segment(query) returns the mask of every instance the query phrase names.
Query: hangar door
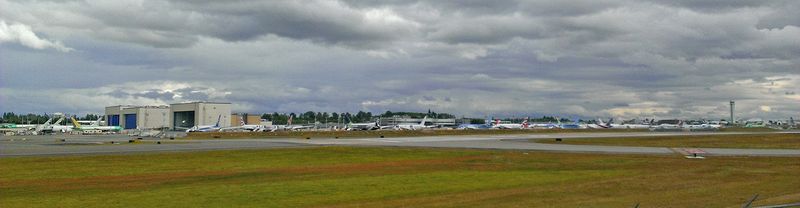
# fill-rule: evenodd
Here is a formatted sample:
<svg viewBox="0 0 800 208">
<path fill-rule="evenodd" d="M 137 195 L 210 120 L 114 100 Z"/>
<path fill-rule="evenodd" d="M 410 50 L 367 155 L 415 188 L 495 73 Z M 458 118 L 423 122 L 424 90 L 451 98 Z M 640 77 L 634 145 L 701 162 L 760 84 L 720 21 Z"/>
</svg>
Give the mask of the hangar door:
<svg viewBox="0 0 800 208">
<path fill-rule="evenodd" d="M 119 115 L 109 115 L 107 120 L 108 126 L 119 126 Z"/>
<path fill-rule="evenodd" d="M 124 117 L 125 120 L 124 129 L 135 129 L 137 125 L 136 126 L 137 117 L 136 119 L 136 114 L 125 114 Z"/>
<path fill-rule="evenodd" d="M 173 125 L 176 130 L 181 129 L 187 129 L 192 127 L 195 126 L 195 111 L 182 111 L 178 112 L 174 112 L 173 117 Z"/>
</svg>

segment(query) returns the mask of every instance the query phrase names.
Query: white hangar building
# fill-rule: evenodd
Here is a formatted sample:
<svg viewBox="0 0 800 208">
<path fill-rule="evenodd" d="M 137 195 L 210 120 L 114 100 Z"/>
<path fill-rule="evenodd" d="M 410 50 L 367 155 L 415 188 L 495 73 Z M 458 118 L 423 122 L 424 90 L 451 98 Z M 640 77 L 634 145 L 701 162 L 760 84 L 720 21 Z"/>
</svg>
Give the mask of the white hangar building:
<svg viewBox="0 0 800 208">
<path fill-rule="evenodd" d="M 170 109 L 169 111 L 169 106 L 141 106 L 119 105 L 117 106 L 109 106 L 105 108 L 105 115 L 106 125 L 111 126 L 119 126 L 125 129 L 162 129 L 170 127 L 168 120 Z"/>
<path fill-rule="evenodd" d="M 189 103 L 184 103 L 170 104 L 169 111 L 169 120 L 170 128 L 176 130 L 181 130 L 190 128 L 199 125 L 214 125 L 218 123 L 222 127 L 231 127 L 231 103 L 217 102 L 191 102 Z"/>
</svg>

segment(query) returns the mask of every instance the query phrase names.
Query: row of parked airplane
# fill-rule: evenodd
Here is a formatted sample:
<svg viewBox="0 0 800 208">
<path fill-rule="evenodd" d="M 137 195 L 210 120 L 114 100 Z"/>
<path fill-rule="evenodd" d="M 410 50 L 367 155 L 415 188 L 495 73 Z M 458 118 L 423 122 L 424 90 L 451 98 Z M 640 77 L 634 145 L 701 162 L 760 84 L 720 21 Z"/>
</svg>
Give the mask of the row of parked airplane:
<svg viewBox="0 0 800 208">
<path fill-rule="evenodd" d="M 261 125 L 245 124 L 243 117 L 240 117 L 240 126 L 228 127 L 221 127 L 220 124 L 221 115 L 220 115 L 215 125 L 194 126 L 186 130 L 186 132 L 196 132 L 239 131 L 265 132 L 268 131 L 290 131 L 308 129 L 314 128 L 314 126 L 308 125 L 293 125 L 292 122 L 293 118 L 289 117 L 287 125 Z M 381 126 L 379 122 L 357 123 L 350 122 L 350 118 L 346 119 L 348 123 L 342 128 L 338 129 L 338 127 L 333 127 L 333 130 L 344 130 L 350 131 L 369 130 L 391 129 L 398 130 L 419 130 L 433 127 L 425 125 L 428 120 L 427 115 L 420 123 L 401 123 L 396 125 L 386 126 Z"/>
<path fill-rule="evenodd" d="M 245 124 L 243 117 L 240 117 L 240 126 L 226 127 L 222 127 L 220 124 L 222 115 L 219 115 L 217 122 L 213 125 L 202 125 L 194 126 L 186 130 L 186 132 L 206 132 L 229 131 L 244 131 L 263 132 L 267 131 L 288 130 L 296 130 L 312 128 L 311 126 L 297 125 L 292 125 L 292 116 L 288 120 L 288 125 L 273 125 L 269 126 L 265 125 Z"/>
<path fill-rule="evenodd" d="M 493 122 L 488 121 L 484 124 L 463 124 L 457 127 L 457 129 L 640 129 L 663 130 L 677 129 L 700 130 L 713 130 L 718 129 L 722 126 L 718 124 L 703 123 L 699 124 L 685 124 L 682 120 L 675 124 L 663 123 L 665 124 L 617 124 L 613 123 L 613 119 L 610 119 L 606 122 L 598 118 L 595 123 L 580 123 L 578 119 L 574 119 L 574 122 L 570 123 L 563 123 L 557 118 L 557 123 L 529 123 L 527 118 L 520 123 L 506 123 L 498 119 Z"/>
<path fill-rule="evenodd" d="M 68 118 L 73 125 L 61 125 L 61 123 L 67 117 L 60 117 L 53 123 L 53 118 L 49 118 L 45 123 L 41 124 L 31 124 L 11 125 L 3 126 L 3 128 L 8 129 L 15 129 L 25 131 L 31 134 L 40 134 L 56 132 L 60 132 L 64 133 L 76 131 L 85 132 L 117 132 L 123 129 L 119 126 L 102 126 L 100 125 L 102 117 L 97 119 L 96 121 L 79 121 L 72 117 Z"/>
<path fill-rule="evenodd" d="M 563 123 L 557 118 L 557 123 L 529 123 L 527 118 L 519 123 L 504 122 L 498 119 L 488 120 L 483 124 L 461 124 L 455 129 L 639 129 L 662 130 L 717 130 L 723 125 L 706 122 L 687 124 L 680 120 L 675 123 L 669 123 L 655 124 L 653 120 L 640 124 L 615 124 L 612 119 L 605 121 L 599 118 L 593 123 L 581 123 L 576 119 L 570 123 Z M 54 132 L 66 132 L 79 131 L 85 133 L 119 132 L 123 129 L 119 126 L 100 126 L 102 117 L 95 121 L 78 121 L 73 117 L 68 117 L 73 125 L 59 125 L 66 117 L 60 117 L 56 122 L 52 122 L 53 118 L 49 119 L 43 124 L 4 126 L 2 128 L 6 129 L 10 128 L 23 129 L 33 134 L 38 134 Z M 291 116 L 287 125 L 262 125 L 246 124 L 240 116 L 240 126 L 230 127 L 221 127 L 220 122 L 223 115 L 219 115 L 217 122 L 213 125 L 200 125 L 189 128 L 186 132 L 244 131 L 260 132 L 271 131 L 289 131 L 315 128 L 311 125 L 293 125 Z M 348 123 L 342 128 L 334 127 L 331 130 L 346 130 L 350 131 L 391 129 L 396 130 L 417 130 L 437 128 L 437 126 L 425 125 L 428 120 L 427 116 L 418 123 L 402 123 L 394 125 L 380 125 L 379 122 L 355 123 L 346 118 Z M 789 126 L 795 126 L 793 118 L 790 118 Z"/>
<path fill-rule="evenodd" d="M 470 129 L 474 130 L 481 129 L 639 129 L 662 130 L 715 130 L 723 127 L 718 124 L 705 123 L 693 124 L 685 124 L 682 120 L 672 124 L 668 123 L 660 124 L 615 124 L 612 119 L 605 121 L 598 119 L 593 123 L 580 123 L 577 118 L 573 122 L 567 123 L 562 123 L 558 118 L 556 123 L 529 123 L 527 118 L 520 123 L 515 123 L 505 122 L 498 119 L 494 120 L 488 120 L 483 124 L 464 124 L 460 125 L 455 129 Z M 273 131 L 310 129 L 315 127 L 308 125 L 293 125 L 291 116 L 287 125 L 274 125 L 270 126 L 260 125 L 251 125 L 245 124 L 243 118 L 240 119 L 241 126 L 231 127 L 220 127 L 218 121 L 216 125 L 200 126 L 196 126 L 187 130 L 187 132 L 235 131 L 252 131 L 256 132 Z M 333 130 L 338 130 L 359 131 L 388 129 L 399 130 L 417 130 L 437 128 L 437 126 L 425 125 L 429 118 L 425 117 L 418 123 L 402 123 L 394 125 L 380 125 L 379 122 L 354 123 L 349 121 L 343 128 L 339 129 L 333 126 Z"/>
</svg>

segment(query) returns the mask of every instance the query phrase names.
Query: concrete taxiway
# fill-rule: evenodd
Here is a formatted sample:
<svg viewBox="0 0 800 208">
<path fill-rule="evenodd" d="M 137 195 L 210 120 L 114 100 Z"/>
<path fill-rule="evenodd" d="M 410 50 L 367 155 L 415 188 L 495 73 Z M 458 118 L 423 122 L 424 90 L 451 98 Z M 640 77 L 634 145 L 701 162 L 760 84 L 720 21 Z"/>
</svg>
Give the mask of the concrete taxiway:
<svg viewBox="0 0 800 208">
<path fill-rule="evenodd" d="M 148 152 L 187 151 L 241 149 L 289 148 L 288 147 L 308 146 L 308 144 L 293 142 L 267 141 L 262 139 L 258 140 L 177 140 L 145 138 L 139 140 L 135 137 L 131 137 L 123 135 L 66 135 L 62 136 L 26 136 L 4 137 L 0 138 L 0 157 L 15 156 L 56 155 L 87 154 L 104 154 Z M 129 140 L 136 140 L 131 144 Z"/>
<path fill-rule="evenodd" d="M 549 134 L 501 135 L 446 136 L 341 139 L 325 138 L 299 139 L 286 138 L 280 139 L 257 139 L 173 140 L 144 139 L 133 143 L 128 141 L 135 138 L 122 135 L 83 136 L 79 135 L 47 136 L 24 136 L 0 137 L 0 157 L 17 156 L 85 154 L 103 154 L 145 152 L 213 150 L 236 149 L 253 149 L 340 145 L 345 146 L 382 146 L 405 147 L 458 148 L 548 151 L 621 154 L 672 154 L 681 153 L 674 148 L 584 145 L 546 144 L 529 141 L 533 139 L 579 138 L 589 139 L 611 137 L 649 137 L 687 135 L 754 134 L 743 132 L 637 132 L 633 133 L 571 133 Z M 800 156 L 800 149 L 736 149 L 714 148 L 694 148 L 704 152 L 708 155 L 731 156 Z M 800 132 L 781 132 L 785 133 L 800 133 Z"/>
</svg>

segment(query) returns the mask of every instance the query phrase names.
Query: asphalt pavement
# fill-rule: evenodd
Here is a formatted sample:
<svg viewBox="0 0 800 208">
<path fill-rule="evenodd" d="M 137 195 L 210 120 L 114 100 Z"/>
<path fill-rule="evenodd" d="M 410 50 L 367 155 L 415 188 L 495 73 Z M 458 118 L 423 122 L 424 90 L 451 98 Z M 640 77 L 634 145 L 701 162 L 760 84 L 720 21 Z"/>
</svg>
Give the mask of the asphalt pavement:
<svg viewBox="0 0 800 208">
<path fill-rule="evenodd" d="M 0 136 L 0 157 L 19 156 L 86 154 L 111 154 L 145 152 L 188 151 L 239 149 L 260 149 L 334 145 L 349 146 L 376 146 L 489 149 L 545 151 L 622 154 L 681 154 L 675 148 L 655 147 L 608 146 L 590 145 L 546 144 L 529 141 L 533 139 L 579 138 L 587 139 L 613 137 L 656 137 L 661 136 L 739 134 L 753 134 L 744 132 L 636 132 L 632 133 L 570 133 L 548 134 L 494 135 L 448 136 L 416 137 L 374 138 L 339 139 L 329 138 L 295 139 L 290 138 L 278 139 L 261 139 L 257 138 L 249 139 L 184 140 L 170 140 L 146 138 L 142 140 L 123 135 L 76 135 L 24 136 Z M 693 148 L 705 152 L 705 155 L 734 156 L 800 156 L 800 149 L 737 149 L 715 148 Z M 800 133 L 798 132 L 781 132 L 785 133 Z M 130 144 L 130 140 L 138 140 Z"/>
</svg>

